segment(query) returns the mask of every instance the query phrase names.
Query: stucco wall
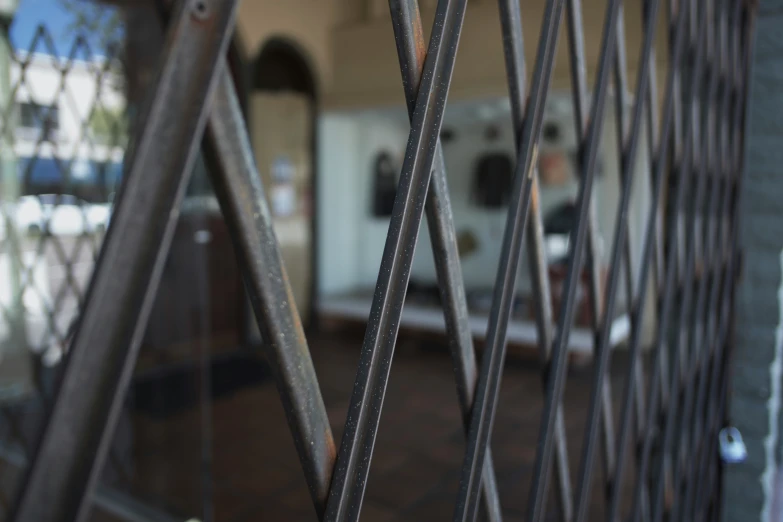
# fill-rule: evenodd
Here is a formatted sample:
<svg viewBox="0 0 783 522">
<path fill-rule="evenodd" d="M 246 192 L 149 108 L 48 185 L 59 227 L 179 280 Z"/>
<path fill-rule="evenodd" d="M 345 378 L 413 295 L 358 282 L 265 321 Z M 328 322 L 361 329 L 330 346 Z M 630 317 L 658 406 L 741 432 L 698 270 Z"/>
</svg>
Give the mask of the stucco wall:
<svg viewBox="0 0 783 522">
<path fill-rule="evenodd" d="M 273 37 L 281 37 L 296 45 L 313 67 L 320 92 L 327 91 L 331 88 L 333 65 L 330 37 L 333 28 L 341 23 L 348 7 L 338 0 L 259 0 L 240 3 L 238 18 L 238 30 L 247 57 L 252 60 L 256 57 L 266 41 Z"/>
<path fill-rule="evenodd" d="M 779 470 L 781 375 L 783 360 L 783 290 L 781 275 L 783 267 L 783 236 L 780 232 L 783 215 L 781 200 L 783 193 L 783 179 L 780 174 L 783 137 L 783 96 L 783 35 L 780 30 L 783 19 L 783 0 L 765 0 L 760 3 L 756 24 L 755 44 L 746 128 L 745 173 L 741 203 L 741 223 L 739 239 L 743 253 L 742 273 L 737 289 L 735 350 L 731 377 L 732 387 L 729 403 L 730 420 L 742 431 L 749 457 L 745 463 L 728 467 L 725 474 L 724 490 L 724 518 L 725 522 L 756 521 L 769 522 L 781 520 L 780 513 L 773 513 L 773 500 L 780 485 L 775 486 L 775 476 Z"/>
</svg>

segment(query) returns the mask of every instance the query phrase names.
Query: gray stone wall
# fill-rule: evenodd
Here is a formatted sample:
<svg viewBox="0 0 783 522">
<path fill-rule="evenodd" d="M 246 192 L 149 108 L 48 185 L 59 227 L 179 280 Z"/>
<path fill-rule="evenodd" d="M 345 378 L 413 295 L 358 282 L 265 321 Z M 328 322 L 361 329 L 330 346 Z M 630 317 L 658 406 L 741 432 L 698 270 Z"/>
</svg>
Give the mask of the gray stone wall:
<svg viewBox="0 0 783 522">
<path fill-rule="evenodd" d="M 779 514 L 772 516 L 777 470 L 780 464 L 781 432 L 780 398 L 781 394 L 781 325 L 783 317 L 780 304 L 781 270 L 781 255 L 783 244 L 783 0 L 762 0 L 759 5 L 746 132 L 745 175 L 740 209 L 741 213 L 740 242 L 744 252 L 743 268 L 737 289 L 735 355 L 732 377 L 732 393 L 729 399 L 730 419 L 741 430 L 748 449 L 748 459 L 745 463 L 727 467 L 724 479 L 724 518 L 725 522 L 780 521 Z"/>
</svg>

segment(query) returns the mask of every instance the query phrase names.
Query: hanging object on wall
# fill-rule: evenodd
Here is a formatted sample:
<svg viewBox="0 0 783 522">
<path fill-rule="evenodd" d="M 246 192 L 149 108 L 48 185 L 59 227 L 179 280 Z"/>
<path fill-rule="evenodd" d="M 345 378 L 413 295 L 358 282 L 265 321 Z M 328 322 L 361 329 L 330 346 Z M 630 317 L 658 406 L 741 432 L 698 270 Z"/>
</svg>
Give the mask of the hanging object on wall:
<svg viewBox="0 0 783 522">
<path fill-rule="evenodd" d="M 456 139 L 456 133 L 453 129 L 448 127 L 444 127 L 441 131 L 440 136 L 441 141 L 444 145 L 448 144 L 452 142 Z"/>
<path fill-rule="evenodd" d="M 387 217 L 391 216 L 393 208 L 397 185 L 397 169 L 396 169 L 390 153 L 384 151 L 377 154 L 375 159 L 373 176 L 374 180 L 373 195 L 373 203 L 372 212 L 374 217 Z"/>
<path fill-rule="evenodd" d="M 496 125 L 489 125 L 485 131 L 485 139 L 491 143 L 497 141 L 500 137 L 500 128 Z"/>
<path fill-rule="evenodd" d="M 568 158 L 563 153 L 557 152 L 552 152 L 548 153 L 544 153 L 540 156 L 539 165 L 539 174 L 542 184 L 546 186 L 561 186 L 566 184 L 570 179 L 570 167 Z"/>
<path fill-rule="evenodd" d="M 553 146 L 560 145 L 562 138 L 562 134 L 561 128 L 558 122 L 555 121 L 545 122 L 542 132 L 542 137 L 544 142 L 549 145 Z"/>
<path fill-rule="evenodd" d="M 459 257 L 462 258 L 467 257 L 479 249 L 479 243 L 478 239 L 472 230 L 468 229 L 463 229 L 457 233 L 457 245 Z"/>
<path fill-rule="evenodd" d="M 479 206 L 490 208 L 499 208 L 508 204 L 511 190 L 513 171 L 513 163 L 509 154 L 501 152 L 490 152 L 480 156 L 477 162 L 474 177 L 473 200 Z"/>
<path fill-rule="evenodd" d="M 271 165 L 270 172 L 272 180 L 272 185 L 270 191 L 270 197 L 272 210 L 274 217 L 289 217 L 295 214 L 297 210 L 297 191 L 294 183 L 295 173 L 295 166 L 288 156 L 281 155 L 275 158 Z"/>
<path fill-rule="evenodd" d="M 271 194 L 273 213 L 275 217 L 289 217 L 296 213 L 296 191 L 294 187 L 291 183 L 286 183 L 284 184 L 279 184 L 272 187 Z"/>
<path fill-rule="evenodd" d="M 291 160 L 288 156 L 281 155 L 281 156 L 276 157 L 272 164 L 271 172 L 273 181 L 276 182 L 289 182 L 294 178 L 295 168 Z"/>
<path fill-rule="evenodd" d="M 579 151 L 577 150 L 570 154 L 571 163 L 574 167 L 575 171 L 575 177 L 579 177 L 581 173 Z M 596 178 L 601 178 L 604 174 L 604 167 L 603 158 L 599 152 L 595 160 L 596 163 L 594 169 Z"/>
</svg>

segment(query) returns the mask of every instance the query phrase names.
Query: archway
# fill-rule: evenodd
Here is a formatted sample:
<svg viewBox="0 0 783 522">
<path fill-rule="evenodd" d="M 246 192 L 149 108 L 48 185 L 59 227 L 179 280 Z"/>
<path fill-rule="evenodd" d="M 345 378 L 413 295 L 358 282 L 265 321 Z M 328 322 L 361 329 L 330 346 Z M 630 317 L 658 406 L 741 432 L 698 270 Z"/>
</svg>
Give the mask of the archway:
<svg viewBox="0 0 783 522">
<path fill-rule="evenodd" d="M 283 38 L 275 37 L 264 43 L 256 59 L 252 62 L 247 83 L 246 113 L 254 151 L 267 194 L 282 255 L 299 311 L 306 324 L 311 325 L 315 319 L 315 298 L 317 286 L 317 246 L 315 196 L 317 189 L 316 141 L 317 89 L 315 77 L 308 60 L 295 43 Z"/>
</svg>

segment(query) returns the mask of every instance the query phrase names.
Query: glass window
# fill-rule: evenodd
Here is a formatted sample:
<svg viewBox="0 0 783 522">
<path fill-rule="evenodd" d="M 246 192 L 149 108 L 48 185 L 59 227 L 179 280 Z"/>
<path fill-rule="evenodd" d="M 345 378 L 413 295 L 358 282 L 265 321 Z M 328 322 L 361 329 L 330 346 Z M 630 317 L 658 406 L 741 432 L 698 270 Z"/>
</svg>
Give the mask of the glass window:
<svg viewBox="0 0 783 522">
<path fill-rule="evenodd" d="M 42 139 L 54 139 L 59 128 L 59 110 L 56 105 L 46 106 L 32 102 L 19 102 L 19 127 L 24 131 L 29 131 L 31 130 L 42 133 Z"/>
</svg>

